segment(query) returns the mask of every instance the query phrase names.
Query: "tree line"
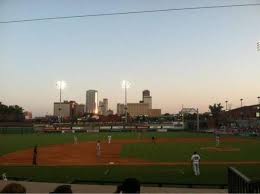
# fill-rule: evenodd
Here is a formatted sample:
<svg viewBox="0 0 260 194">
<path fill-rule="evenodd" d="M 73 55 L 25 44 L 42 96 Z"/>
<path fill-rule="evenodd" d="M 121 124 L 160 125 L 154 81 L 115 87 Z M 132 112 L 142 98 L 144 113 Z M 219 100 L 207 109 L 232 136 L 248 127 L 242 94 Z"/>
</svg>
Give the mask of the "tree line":
<svg viewBox="0 0 260 194">
<path fill-rule="evenodd" d="M 24 117 L 23 108 L 17 105 L 9 105 L 11 106 L 5 105 L 0 102 L 0 122 L 15 122 L 24 121 Z"/>
</svg>

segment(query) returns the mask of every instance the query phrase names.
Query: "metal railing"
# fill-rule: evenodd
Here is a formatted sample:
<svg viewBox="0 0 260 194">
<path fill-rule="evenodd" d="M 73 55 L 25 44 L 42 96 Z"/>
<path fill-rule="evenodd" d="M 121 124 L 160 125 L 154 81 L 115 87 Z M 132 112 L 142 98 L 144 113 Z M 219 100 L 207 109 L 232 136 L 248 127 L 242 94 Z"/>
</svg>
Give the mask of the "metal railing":
<svg viewBox="0 0 260 194">
<path fill-rule="evenodd" d="M 260 181 L 256 181 L 252 180 L 243 174 L 233 167 L 229 167 L 228 170 L 228 193 L 260 193 Z"/>
</svg>

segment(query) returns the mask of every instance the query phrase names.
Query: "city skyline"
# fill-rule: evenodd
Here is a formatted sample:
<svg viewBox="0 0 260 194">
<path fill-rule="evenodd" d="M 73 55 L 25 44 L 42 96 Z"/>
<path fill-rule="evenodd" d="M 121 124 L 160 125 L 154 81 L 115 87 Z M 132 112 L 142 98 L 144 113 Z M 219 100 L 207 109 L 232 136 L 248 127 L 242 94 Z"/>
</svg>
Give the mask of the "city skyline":
<svg viewBox="0 0 260 194">
<path fill-rule="evenodd" d="M 116 112 L 116 104 L 124 101 L 124 93 L 120 86 L 120 81 L 127 79 L 133 84 L 128 93 L 128 102 L 136 102 L 142 99 L 141 91 L 148 88 L 153 94 L 153 106 L 162 108 L 162 113 L 177 113 L 183 106 L 198 108 L 203 112 L 208 111 L 208 105 L 221 102 L 225 108 L 225 100 L 232 104 L 232 108 L 240 107 L 240 99 L 243 98 L 243 105 L 257 104 L 257 98 L 260 94 L 259 77 L 260 67 L 260 53 L 256 48 L 256 44 L 260 39 L 260 7 L 251 7 L 185 11 L 177 12 L 92 18 L 7 24 L 0 24 L 0 89 L 0 101 L 4 104 L 12 105 L 16 104 L 21 106 L 27 111 L 32 111 L 34 116 L 41 116 L 52 113 L 53 105 L 59 98 L 59 93 L 55 86 L 56 80 L 65 80 L 68 84 L 62 95 L 62 100 L 74 100 L 80 103 L 85 103 L 85 90 L 94 89 L 100 92 L 99 99 L 108 98 L 110 108 Z M 112 1 L 80 1 L 76 4 L 69 1 L 60 2 L 47 0 L 41 3 L 29 0 L 15 1 L 8 1 L 2 0 L 0 4 L 0 15 L 1 21 L 18 19 L 82 14 L 86 13 L 93 14 L 98 13 L 187 7 L 247 3 L 256 3 L 257 1 L 234 0 L 213 2 L 208 0 L 196 1 L 172 1 L 168 0 L 158 1 Z"/>
</svg>

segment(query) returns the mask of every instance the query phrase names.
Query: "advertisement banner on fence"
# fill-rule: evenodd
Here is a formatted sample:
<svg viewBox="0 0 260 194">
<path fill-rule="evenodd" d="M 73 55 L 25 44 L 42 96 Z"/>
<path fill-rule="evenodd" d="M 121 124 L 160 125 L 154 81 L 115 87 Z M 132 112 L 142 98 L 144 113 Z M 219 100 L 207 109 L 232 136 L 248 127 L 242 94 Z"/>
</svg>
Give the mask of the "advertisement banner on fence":
<svg viewBox="0 0 260 194">
<path fill-rule="evenodd" d="M 174 129 L 174 126 L 172 125 L 167 125 L 169 126 L 164 126 L 161 128 L 166 129 Z"/>
<path fill-rule="evenodd" d="M 126 126 L 126 129 L 136 129 L 136 126 Z"/>
<path fill-rule="evenodd" d="M 100 126 L 100 129 L 107 129 L 107 130 L 111 129 L 111 126 Z"/>
<path fill-rule="evenodd" d="M 169 130 L 165 129 L 157 129 L 157 132 L 167 132 Z"/>
<path fill-rule="evenodd" d="M 158 126 L 159 125 L 153 126 L 154 125 L 150 126 L 150 128 L 155 129 L 161 129 L 161 126 L 160 125 Z"/>
<path fill-rule="evenodd" d="M 99 129 L 89 129 L 85 131 L 88 133 L 98 133 L 99 131 Z"/>
<path fill-rule="evenodd" d="M 123 129 L 123 126 L 112 126 L 112 129 Z"/>
<path fill-rule="evenodd" d="M 137 126 L 138 129 L 145 129 L 149 128 L 149 126 Z"/>
<path fill-rule="evenodd" d="M 84 127 L 72 127 L 73 130 L 80 130 L 84 129 Z"/>
</svg>

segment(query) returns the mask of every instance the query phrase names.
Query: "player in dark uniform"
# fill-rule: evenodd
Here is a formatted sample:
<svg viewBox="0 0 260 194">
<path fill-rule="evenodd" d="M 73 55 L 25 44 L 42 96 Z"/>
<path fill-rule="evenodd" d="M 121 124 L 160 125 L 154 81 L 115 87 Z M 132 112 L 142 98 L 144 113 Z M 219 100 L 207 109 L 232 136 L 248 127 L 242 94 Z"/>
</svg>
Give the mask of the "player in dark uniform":
<svg viewBox="0 0 260 194">
<path fill-rule="evenodd" d="M 152 136 L 152 141 L 154 144 L 156 139 L 155 136 Z"/>
<path fill-rule="evenodd" d="M 101 152 L 101 145 L 100 140 L 98 140 L 96 146 L 96 157 L 99 158 L 100 158 Z"/>
<path fill-rule="evenodd" d="M 37 165 L 37 159 L 38 149 L 37 145 L 35 145 L 33 151 L 33 163 L 32 161 L 33 165 Z"/>
</svg>

